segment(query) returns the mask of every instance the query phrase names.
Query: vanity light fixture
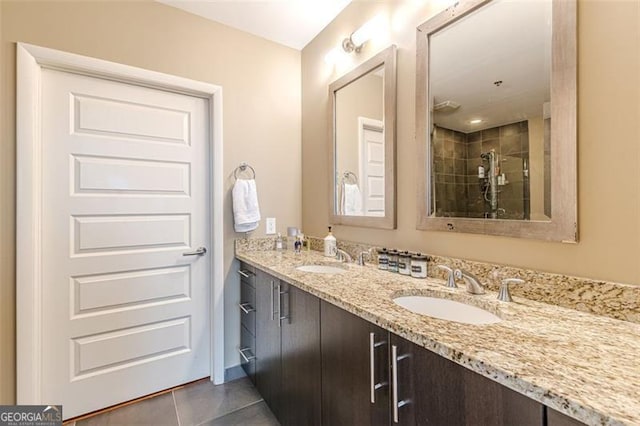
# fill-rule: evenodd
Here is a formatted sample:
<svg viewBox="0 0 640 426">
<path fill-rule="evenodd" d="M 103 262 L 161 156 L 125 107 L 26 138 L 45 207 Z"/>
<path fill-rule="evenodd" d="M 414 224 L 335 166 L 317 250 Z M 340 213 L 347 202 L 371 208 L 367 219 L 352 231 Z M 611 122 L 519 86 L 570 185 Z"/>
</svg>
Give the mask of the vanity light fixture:
<svg viewBox="0 0 640 426">
<path fill-rule="evenodd" d="M 383 21 L 384 16 L 382 14 L 378 14 L 355 31 L 348 37 L 342 41 L 342 48 L 345 52 L 350 53 L 354 52 L 358 54 L 361 50 L 363 45 L 369 40 L 378 32 L 379 32 L 384 23 Z"/>
</svg>

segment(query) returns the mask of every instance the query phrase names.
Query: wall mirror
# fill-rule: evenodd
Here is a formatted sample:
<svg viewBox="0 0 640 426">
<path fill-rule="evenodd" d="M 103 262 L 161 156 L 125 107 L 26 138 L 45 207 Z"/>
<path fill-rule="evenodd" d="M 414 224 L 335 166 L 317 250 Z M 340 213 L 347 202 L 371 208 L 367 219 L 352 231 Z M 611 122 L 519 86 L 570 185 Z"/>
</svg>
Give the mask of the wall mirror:
<svg viewBox="0 0 640 426">
<path fill-rule="evenodd" d="M 508 0 L 469 0 L 459 2 L 417 28 L 416 133 L 419 154 L 418 229 L 480 233 L 572 242 L 577 241 L 576 166 L 576 0 L 540 0 L 527 2 Z"/>
<path fill-rule="evenodd" d="M 395 151 L 396 91 L 396 46 L 391 46 L 376 55 L 329 85 L 331 127 L 330 150 L 330 168 L 333 172 L 330 187 L 330 210 L 332 223 L 346 225 L 392 229 L 396 227 L 395 200 Z"/>
</svg>

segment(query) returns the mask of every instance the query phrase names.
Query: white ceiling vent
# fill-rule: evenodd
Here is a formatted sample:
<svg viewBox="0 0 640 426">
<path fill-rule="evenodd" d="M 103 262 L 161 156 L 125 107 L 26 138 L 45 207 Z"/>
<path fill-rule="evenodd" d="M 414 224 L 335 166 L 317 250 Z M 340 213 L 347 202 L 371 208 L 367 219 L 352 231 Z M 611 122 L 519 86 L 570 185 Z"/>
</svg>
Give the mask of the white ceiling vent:
<svg viewBox="0 0 640 426">
<path fill-rule="evenodd" d="M 457 110 L 460 106 L 460 104 L 456 102 L 449 100 L 448 100 L 436 104 L 435 106 L 434 104 L 433 110 L 439 112 L 451 112 Z"/>
</svg>

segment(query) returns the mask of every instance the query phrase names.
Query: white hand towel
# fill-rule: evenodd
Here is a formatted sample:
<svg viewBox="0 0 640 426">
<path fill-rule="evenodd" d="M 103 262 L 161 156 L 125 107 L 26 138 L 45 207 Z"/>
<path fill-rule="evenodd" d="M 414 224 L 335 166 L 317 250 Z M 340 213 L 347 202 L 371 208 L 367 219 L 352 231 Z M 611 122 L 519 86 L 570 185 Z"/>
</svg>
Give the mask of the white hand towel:
<svg viewBox="0 0 640 426">
<path fill-rule="evenodd" d="M 344 186 L 343 201 L 344 199 L 344 214 L 353 216 L 354 215 L 362 215 L 362 197 L 361 193 L 357 184 L 349 184 L 345 183 Z"/>
<path fill-rule="evenodd" d="M 234 227 L 236 232 L 247 232 L 255 230 L 258 226 L 259 222 L 261 218 L 259 208 L 255 179 L 237 179 L 232 190 L 232 195 L 234 219 Z"/>
</svg>

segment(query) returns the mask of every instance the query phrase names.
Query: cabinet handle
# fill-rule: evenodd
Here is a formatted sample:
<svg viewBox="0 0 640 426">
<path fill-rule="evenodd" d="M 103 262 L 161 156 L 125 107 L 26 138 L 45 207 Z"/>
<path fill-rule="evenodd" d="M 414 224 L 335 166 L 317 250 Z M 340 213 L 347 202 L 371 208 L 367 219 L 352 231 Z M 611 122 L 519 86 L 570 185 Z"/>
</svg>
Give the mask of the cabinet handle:
<svg viewBox="0 0 640 426">
<path fill-rule="evenodd" d="M 370 354 L 370 399 L 371 403 L 375 403 L 375 358 L 374 353 L 375 337 L 375 333 L 371 332 L 369 337 L 370 337 L 369 341 L 370 345 L 369 344 Z"/>
<path fill-rule="evenodd" d="M 250 276 L 251 272 L 249 271 L 237 270 L 238 274 L 246 278 L 250 278 Z"/>
<path fill-rule="evenodd" d="M 270 285 L 271 283 L 271 308 L 270 308 L 272 312 L 271 313 L 271 319 L 272 321 L 275 320 L 275 311 L 273 310 L 274 308 L 274 280 L 271 280 Z"/>
<path fill-rule="evenodd" d="M 398 362 L 410 356 L 407 354 L 399 356 L 397 354 L 397 346 L 392 344 L 392 361 L 391 365 L 392 371 L 392 401 L 393 419 L 394 423 L 399 423 L 399 418 L 398 409 L 411 402 L 409 399 L 398 401 Z"/>
<path fill-rule="evenodd" d="M 282 326 L 281 325 L 281 320 L 280 322 L 281 316 L 281 285 L 282 284 L 278 283 L 277 288 L 277 303 L 278 327 Z"/>
<path fill-rule="evenodd" d="M 249 351 L 251 349 L 249 348 L 240 348 L 242 349 L 238 349 L 238 351 L 241 356 L 245 361 L 245 362 L 249 362 L 257 357 L 254 355 L 251 354 L 248 358 L 244 353 L 245 351 Z"/>
<path fill-rule="evenodd" d="M 375 333 L 371 331 L 369 340 L 370 358 L 370 397 L 371 403 L 375 403 L 375 391 L 387 385 L 387 382 L 382 382 L 376 383 L 375 378 L 375 348 L 385 345 L 386 341 L 375 342 Z"/>
<path fill-rule="evenodd" d="M 241 310 L 244 314 L 250 314 L 248 313 L 253 312 L 256 310 L 248 303 L 239 303 L 238 305 Z"/>
<path fill-rule="evenodd" d="M 283 319 L 288 319 L 288 316 L 284 315 L 282 315 L 282 305 L 281 300 L 282 296 L 288 293 L 288 291 L 282 291 L 281 289 L 282 287 L 280 282 L 277 286 L 277 291 L 278 297 L 277 302 L 278 310 L 277 308 L 278 316 L 278 326 L 281 327 L 281 323 Z"/>
</svg>

